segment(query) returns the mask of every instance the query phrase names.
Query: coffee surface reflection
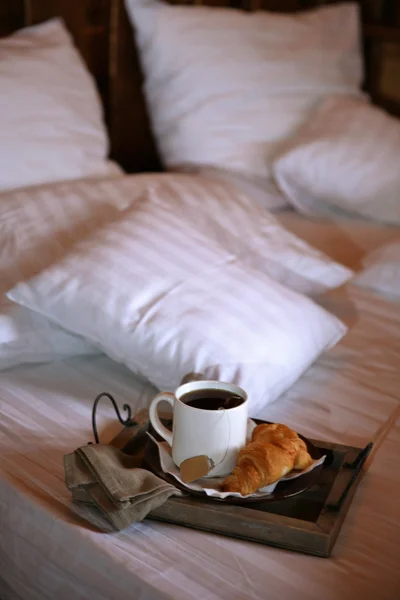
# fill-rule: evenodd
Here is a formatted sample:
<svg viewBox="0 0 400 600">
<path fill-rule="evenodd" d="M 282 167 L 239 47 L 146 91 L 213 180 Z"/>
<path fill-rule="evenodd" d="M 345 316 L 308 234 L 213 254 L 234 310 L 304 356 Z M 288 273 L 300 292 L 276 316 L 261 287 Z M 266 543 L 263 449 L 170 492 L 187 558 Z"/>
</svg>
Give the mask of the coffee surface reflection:
<svg viewBox="0 0 400 600">
<path fill-rule="evenodd" d="M 187 393 L 181 397 L 181 401 L 185 404 L 191 407 L 204 410 L 226 410 L 234 408 L 241 405 L 245 400 L 241 397 L 225 391 L 207 390 L 202 390 L 200 391 L 195 391 Z"/>
</svg>

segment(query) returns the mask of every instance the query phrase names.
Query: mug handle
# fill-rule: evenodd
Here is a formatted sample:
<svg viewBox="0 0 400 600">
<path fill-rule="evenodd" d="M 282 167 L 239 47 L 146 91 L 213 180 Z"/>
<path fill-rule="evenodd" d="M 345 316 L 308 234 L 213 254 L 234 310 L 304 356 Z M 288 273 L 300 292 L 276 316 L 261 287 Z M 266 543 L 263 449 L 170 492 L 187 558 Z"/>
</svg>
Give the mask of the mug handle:
<svg viewBox="0 0 400 600">
<path fill-rule="evenodd" d="M 157 412 L 158 404 L 162 401 L 166 401 L 173 407 L 176 399 L 174 394 L 169 392 L 162 392 L 155 397 L 152 401 L 149 408 L 149 419 L 156 432 L 172 447 L 172 432 L 165 427 L 162 423 L 159 417 Z"/>
</svg>

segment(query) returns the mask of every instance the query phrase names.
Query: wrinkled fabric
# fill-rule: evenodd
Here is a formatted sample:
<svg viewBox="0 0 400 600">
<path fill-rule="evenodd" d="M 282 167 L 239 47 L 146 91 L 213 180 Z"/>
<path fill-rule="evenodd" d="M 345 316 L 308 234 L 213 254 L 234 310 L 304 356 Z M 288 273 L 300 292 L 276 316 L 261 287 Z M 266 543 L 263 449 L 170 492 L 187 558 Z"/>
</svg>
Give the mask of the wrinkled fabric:
<svg viewBox="0 0 400 600">
<path fill-rule="evenodd" d="M 392 600 L 396 598 L 399 582 L 398 560 L 400 509 L 396 499 L 400 494 L 400 471 L 397 466 L 400 447 L 400 317 L 398 306 L 362 290 L 355 290 L 350 297 L 338 295 L 329 304 L 345 317 L 357 321 L 350 332 L 336 347 L 330 356 L 320 359 L 278 402 L 267 407 L 261 417 L 286 423 L 306 436 L 360 446 L 375 440 L 377 451 L 372 456 L 369 469 L 361 481 L 330 558 L 323 559 L 148 520 L 113 535 L 100 534 L 71 511 L 70 495 L 64 484 L 62 456 L 92 438 L 90 421 L 93 398 L 99 391 L 107 390 L 114 394 L 120 405 L 127 402 L 137 409 L 147 406 L 155 393 L 121 366 L 104 357 L 77 358 L 43 366 L 21 367 L 2 374 L 0 381 L 0 473 L 0 570 L 8 588 L 26 600 L 69 600 L 74 597 L 109 599 L 128 594 L 143 600 L 189 599 L 218 600 L 265 599 L 265 589 L 272 600 L 294 596 L 301 600 L 351 600 L 356 597 Z M 106 441 L 120 429 L 112 407 L 105 402 L 99 406 L 99 427 L 101 440 Z"/>
<path fill-rule="evenodd" d="M 330 558 L 323 559 L 212 534 L 147 520 L 115 535 L 99 534 L 71 510 L 70 495 L 64 484 L 62 456 L 91 439 L 91 409 L 95 395 L 108 390 L 120 404 L 129 403 L 134 411 L 147 406 L 157 391 L 108 358 L 102 356 L 69 359 L 55 364 L 20 367 L 0 374 L 0 594 L 3 600 L 18 598 L 29 600 L 114 599 L 127 595 L 138 600 L 244 600 L 285 600 L 292 597 L 298 600 L 353 600 L 358 597 L 368 600 L 395 600 L 400 586 L 398 563 L 400 540 L 400 471 L 397 464 L 400 451 L 400 305 L 350 284 L 319 300 L 352 327 L 329 355 L 319 359 L 278 402 L 267 407 L 260 417 L 285 423 L 308 437 L 364 447 L 370 441 L 375 442 L 368 469 L 359 485 Z M 280 218 L 285 225 L 333 257 L 354 268 L 365 255 L 394 237 L 397 232 L 350 223 L 344 224 L 314 223 L 289 212 Z M 106 442 L 121 429 L 110 402 L 99 403 L 98 427 L 101 441 Z"/>
</svg>

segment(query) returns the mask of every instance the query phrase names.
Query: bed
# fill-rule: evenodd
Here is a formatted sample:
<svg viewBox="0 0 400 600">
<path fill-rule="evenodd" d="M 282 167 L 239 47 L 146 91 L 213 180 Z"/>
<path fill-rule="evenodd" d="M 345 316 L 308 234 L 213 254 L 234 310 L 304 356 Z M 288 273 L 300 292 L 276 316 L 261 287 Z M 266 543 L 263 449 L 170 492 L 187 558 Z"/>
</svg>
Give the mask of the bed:
<svg viewBox="0 0 400 600">
<path fill-rule="evenodd" d="M 357 597 L 393 600 L 399 596 L 400 478 L 397 462 L 400 446 L 400 294 L 390 295 L 347 276 L 347 268 L 361 274 L 369 256 L 385 247 L 399 248 L 400 227 L 333 211 L 311 217 L 287 206 L 279 209 L 264 226 L 275 231 L 277 224 L 322 253 L 321 257 L 308 250 L 307 261 L 318 261 L 319 273 L 338 274 L 336 284 L 321 290 L 315 302 L 349 328 L 340 341 L 318 356 L 274 402 L 253 405 L 258 417 L 285 423 L 309 437 L 358 446 L 374 441 L 374 449 L 331 557 L 322 559 L 147 520 L 116 533 L 103 534 L 87 523 L 73 505 L 64 481 L 62 456 L 92 439 L 90 416 L 94 397 L 104 390 L 114 395 L 119 405 L 130 404 L 134 412 L 147 407 L 164 382 L 144 371 L 139 373 L 122 357 L 122 345 L 116 343 L 108 353 L 88 342 L 73 337 L 75 313 L 66 322 L 72 338 L 63 337 L 61 354 L 54 360 L 58 338 L 48 337 L 42 294 L 48 290 L 52 300 L 45 307 L 55 323 L 68 314 L 68 301 L 51 314 L 58 300 L 51 287 L 17 288 L 14 297 L 26 309 L 42 307 L 24 316 L 24 333 L 40 328 L 43 359 L 37 359 L 37 346 L 25 351 L 25 364 L 14 364 L 0 373 L 0 600 L 60 598 L 119 598 L 122 594 L 139 599 L 295 598 L 337 600 Z M 143 68 L 132 40 L 132 28 L 122 0 L 73 3 L 33 1 L 4 3 L 0 8 L 1 36 L 58 15 L 62 16 L 97 83 L 102 100 L 110 142 L 106 172 L 96 173 L 96 179 L 71 180 L 8 191 L 0 195 L 0 206 L 10 207 L 11 222 L 27 241 L 19 247 L 29 256 L 31 244 L 44 243 L 40 256 L 46 269 L 63 258 L 63 244 L 52 245 L 52 224 L 65 223 L 97 238 L 114 218 L 115 229 L 109 239 L 115 245 L 120 238 L 121 214 L 133 217 L 126 227 L 146 222 L 147 197 L 162 210 L 154 227 L 177 213 L 191 235 L 193 221 L 225 264 L 219 243 L 225 221 L 235 228 L 235 219 L 218 208 L 235 192 L 209 170 L 196 176 L 196 183 L 185 184 L 188 170 L 165 189 L 162 159 L 149 123 L 148 108 L 141 89 Z M 399 42 L 399 29 L 395 24 L 395 2 L 364 3 L 363 14 L 366 69 L 365 87 L 376 103 L 398 116 L 400 104 L 381 93 L 378 72 L 385 42 Z M 22 269 L 32 277 L 30 260 L 12 261 L 17 244 L 11 242 L 1 254 L 3 292 L 18 284 Z M 250 229 L 265 208 L 258 206 L 242 189 L 235 208 L 242 217 L 241 225 Z M 100 439 L 109 440 L 120 430 L 111 406 L 99 405 Z M 310 293 L 312 262 L 307 262 L 301 278 L 289 278 L 294 264 L 288 262 L 280 280 L 291 281 L 296 293 Z M 242 7 L 290 12 L 324 2 L 264 2 Z M 239 236 L 233 236 L 228 256 L 242 254 L 246 260 L 243 274 L 256 268 L 251 249 L 238 245 Z M 203 178 L 214 203 L 203 196 L 203 212 L 194 211 L 197 185 L 202 186 Z M 396 259 L 389 263 L 392 291 L 396 292 Z M 68 270 L 60 273 L 59 286 L 67 285 L 72 276 Z M 24 213 L 24 206 L 43 203 L 43 211 Z M 179 204 L 179 191 L 187 186 L 184 203 Z M 26 334 L 25 346 L 39 344 Z M 276 198 L 276 188 L 272 187 L 268 197 Z M 89 313 L 80 318 L 84 329 Z M 151 343 L 145 338 L 140 353 Z M 208 217 L 213 216 L 212 238 Z M 274 262 L 267 252 L 262 260 Z"/>
</svg>

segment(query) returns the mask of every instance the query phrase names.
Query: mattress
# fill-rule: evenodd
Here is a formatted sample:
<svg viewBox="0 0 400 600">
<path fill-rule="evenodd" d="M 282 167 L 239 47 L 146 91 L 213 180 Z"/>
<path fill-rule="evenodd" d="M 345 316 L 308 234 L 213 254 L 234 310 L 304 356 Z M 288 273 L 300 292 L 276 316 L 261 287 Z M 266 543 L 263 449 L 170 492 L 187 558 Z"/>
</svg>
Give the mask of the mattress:
<svg viewBox="0 0 400 600">
<path fill-rule="evenodd" d="M 84 521 L 72 506 L 63 478 L 62 456 L 91 439 L 91 406 L 96 395 L 104 390 L 113 394 L 121 407 L 127 401 L 135 411 L 148 405 L 156 390 L 105 356 L 75 358 L 43 365 L 19 367 L 0 373 L 0 599 L 20 598 L 30 600 L 115 599 L 127 596 L 136 600 L 177 599 L 215 600 L 219 599 L 302 600 L 370 599 L 395 600 L 400 588 L 399 558 L 400 538 L 400 470 L 397 463 L 400 450 L 400 304 L 349 284 L 322 297 L 319 301 L 351 326 L 349 334 L 334 348 L 319 359 L 287 393 L 258 416 L 284 422 L 307 436 L 361 446 L 370 441 L 376 442 L 368 469 L 361 482 L 330 559 L 323 559 L 147 520 L 116 534 L 101 534 Z M 367 251 L 398 235 L 398 230 L 362 225 L 310 221 L 288 212 L 279 217 L 287 227 L 349 266 L 357 266 Z M 111 405 L 106 402 L 99 404 L 99 432 L 101 441 L 109 440 L 120 428 Z"/>
</svg>

